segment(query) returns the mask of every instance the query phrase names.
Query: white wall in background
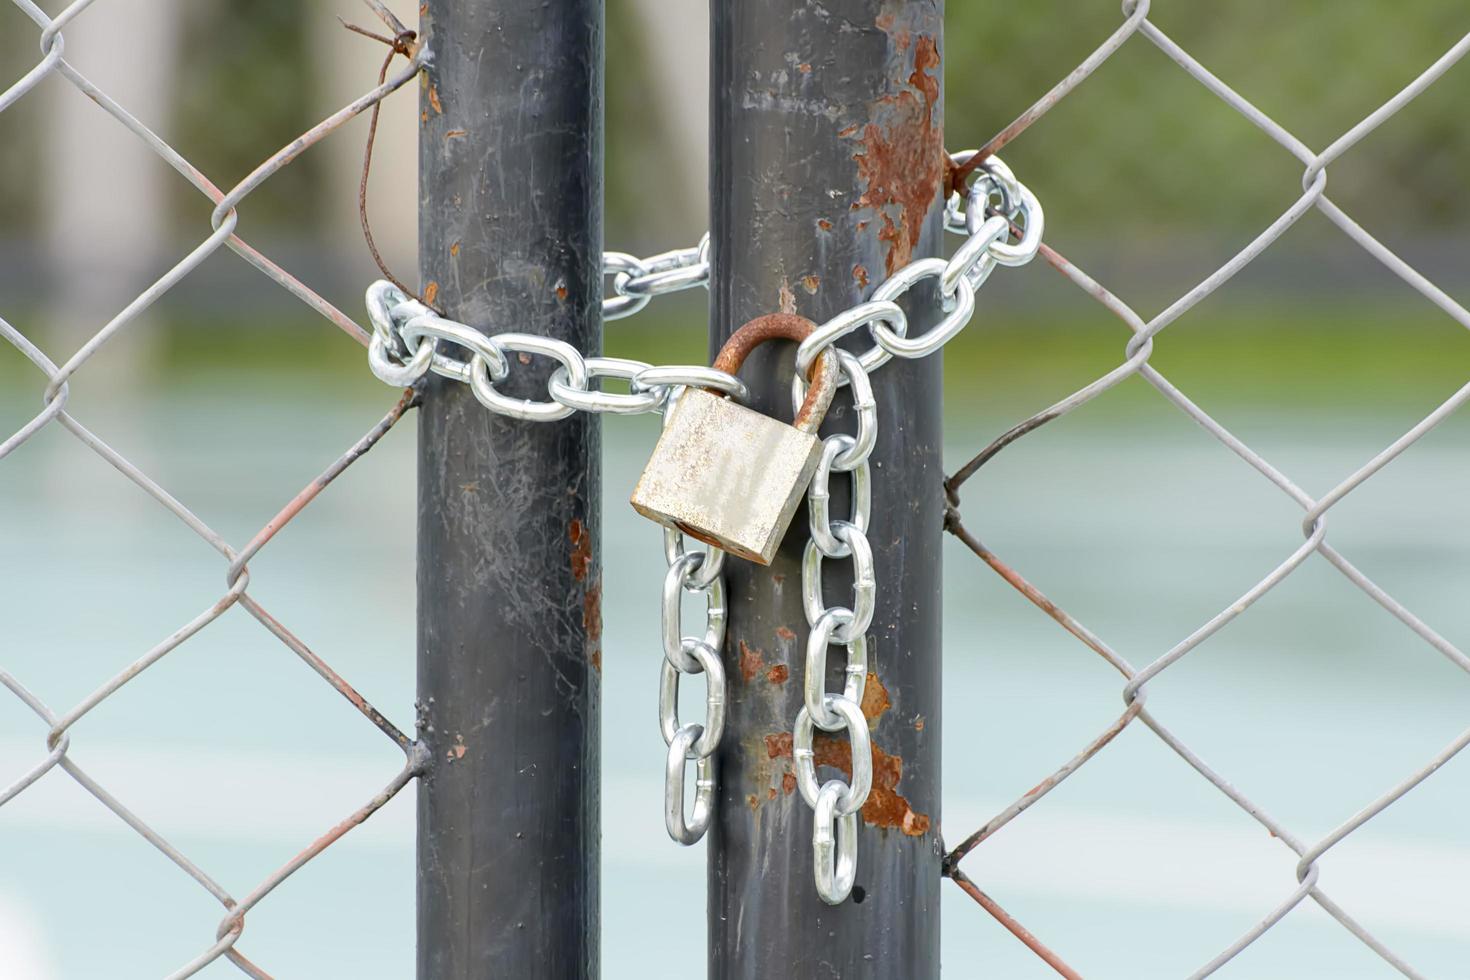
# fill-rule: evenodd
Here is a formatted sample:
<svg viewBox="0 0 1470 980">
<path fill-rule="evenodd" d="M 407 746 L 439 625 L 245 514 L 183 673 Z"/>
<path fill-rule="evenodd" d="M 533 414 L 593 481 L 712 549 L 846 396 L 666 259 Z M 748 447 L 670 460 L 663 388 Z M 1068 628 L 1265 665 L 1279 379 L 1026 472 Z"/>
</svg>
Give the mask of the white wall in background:
<svg viewBox="0 0 1470 980">
<path fill-rule="evenodd" d="M 633 5 L 646 38 L 645 50 L 660 52 L 659 57 L 645 59 L 645 66 L 656 76 L 646 95 L 663 118 L 662 137 L 670 142 L 669 151 L 678 171 L 669 182 L 679 196 L 679 213 L 701 215 L 701 230 L 708 214 L 708 59 L 709 16 L 706 3 L 659 0 L 634 0 Z M 608 51 L 608 59 L 618 57 L 620 52 Z M 617 133 L 608 132 L 609 141 L 616 139 Z"/>
<path fill-rule="evenodd" d="M 43 145 L 43 216 L 45 250 L 59 288 L 51 292 L 53 335 L 63 343 L 47 347 L 53 357 L 69 355 L 83 338 L 91 335 L 179 257 L 166 254 L 168 234 L 165 196 L 169 181 L 182 179 L 134 135 L 64 79 L 53 74 L 32 97 L 46 100 L 45 123 L 39 132 Z M 142 122 L 168 139 L 175 81 L 180 0 L 111 0 L 86 8 L 64 31 L 66 59 Z M 199 241 L 208 236 L 207 207 L 201 206 Z M 118 348 L 133 346 L 125 339 Z"/>
<path fill-rule="evenodd" d="M 384 100 L 376 139 L 369 202 L 374 238 L 389 267 L 410 286 L 417 282 L 417 153 L 419 85 L 413 82 Z M 389 31 L 364 4 L 351 0 L 335 0 L 313 5 L 308 17 L 313 35 L 312 47 L 318 51 L 314 116 L 321 119 L 374 87 L 386 50 L 382 44 L 344 29 L 337 17 L 383 35 Z M 351 258 L 365 276 L 372 267 L 359 226 L 357 196 L 368 123 L 366 112 L 334 133 L 317 152 L 325 153 L 331 170 L 322 184 L 328 194 L 326 239 L 334 244 L 333 251 Z M 395 11 L 411 27 L 417 22 L 414 4 L 395 4 Z M 399 58 L 394 68 L 403 67 Z"/>
</svg>

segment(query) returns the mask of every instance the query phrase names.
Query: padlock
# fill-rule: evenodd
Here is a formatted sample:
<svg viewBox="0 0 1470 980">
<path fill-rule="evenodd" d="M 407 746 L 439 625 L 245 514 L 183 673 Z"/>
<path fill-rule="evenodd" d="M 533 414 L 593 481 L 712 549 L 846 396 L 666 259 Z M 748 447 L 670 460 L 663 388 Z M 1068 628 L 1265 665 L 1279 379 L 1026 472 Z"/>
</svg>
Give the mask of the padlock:
<svg viewBox="0 0 1470 980">
<path fill-rule="evenodd" d="M 789 425 L 731 401 L 722 394 L 701 388 L 686 388 L 671 410 L 653 453 L 636 486 L 631 501 L 637 512 L 732 554 L 767 566 L 771 561 L 808 486 L 820 458 L 821 444 L 815 433 L 829 407 L 837 386 L 837 359 L 825 350 L 812 364 L 807 395 L 793 423 Z M 754 319 L 731 335 L 712 366 L 734 375 L 750 351 L 767 340 L 779 338 L 800 342 L 815 328 L 811 320 L 792 314 L 773 314 Z"/>
</svg>

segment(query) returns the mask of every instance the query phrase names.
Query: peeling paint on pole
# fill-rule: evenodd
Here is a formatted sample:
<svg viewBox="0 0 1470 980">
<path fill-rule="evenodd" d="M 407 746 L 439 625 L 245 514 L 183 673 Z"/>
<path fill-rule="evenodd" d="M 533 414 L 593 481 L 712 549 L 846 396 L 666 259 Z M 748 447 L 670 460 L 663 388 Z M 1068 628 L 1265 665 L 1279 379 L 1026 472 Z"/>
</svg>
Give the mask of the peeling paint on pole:
<svg viewBox="0 0 1470 980">
<path fill-rule="evenodd" d="M 860 143 L 854 154 L 862 192 L 853 209 L 864 213 L 861 220 L 878 222 L 878 236 L 885 246 L 884 266 L 889 276 L 914 256 L 944 177 L 942 107 L 940 103 L 940 54 L 935 36 L 897 28 L 895 15 L 880 16 L 879 24 L 891 37 L 890 63 L 897 62 L 897 90 L 878 99 L 871 106 L 869 121 L 848 137 Z"/>
</svg>

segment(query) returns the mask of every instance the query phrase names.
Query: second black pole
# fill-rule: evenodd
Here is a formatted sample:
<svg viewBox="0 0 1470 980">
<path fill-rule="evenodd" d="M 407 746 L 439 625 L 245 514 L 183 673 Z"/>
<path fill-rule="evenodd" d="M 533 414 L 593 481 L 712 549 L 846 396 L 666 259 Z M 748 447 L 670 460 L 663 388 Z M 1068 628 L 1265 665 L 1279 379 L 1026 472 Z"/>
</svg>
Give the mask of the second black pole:
<svg viewBox="0 0 1470 980">
<path fill-rule="evenodd" d="M 709 976 L 715 980 L 825 977 L 930 980 L 939 976 L 940 802 L 940 553 L 943 518 L 940 358 L 894 360 L 872 374 L 880 425 L 872 463 L 873 505 L 869 532 L 878 584 L 876 613 L 869 634 L 870 675 L 863 704 L 873 741 L 874 785 L 860 816 L 856 886 L 846 903 L 830 907 L 817 896 L 812 871 L 812 812 L 795 789 L 790 732 L 802 702 L 805 636 L 800 555 L 808 533 L 801 515 L 772 567 L 728 560 L 727 725 L 720 752 L 719 806 L 709 845 Z M 786 310 L 820 322 L 863 300 L 891 272 L 916 258 L 938 254 L 942 240 L 943 180 L 942 3 L 935 0 L 716 0 L 712 5 L 712 354 L 735 329 L 754 316 Z M 742 373 L 761 411 L 789 419 L 791 344 L 767 344 L 751 355 Z M 828 561 L 828 601 L 851 603 L 847 561 Z M 840 398 L 822 432 L 853 432 L 856 424 Z M 828 657 L 828 690 L 841 690 L 842 650 Z M 864 332 L 843 345 L 864 349 L 873 342 Z M 846 488 L 833 479 L 832 500 L 844 501 Z M 818 781 L 844 775 L 824 766 Z M 929 325 L 912 319 L 911 334 Z"/>
</svg>

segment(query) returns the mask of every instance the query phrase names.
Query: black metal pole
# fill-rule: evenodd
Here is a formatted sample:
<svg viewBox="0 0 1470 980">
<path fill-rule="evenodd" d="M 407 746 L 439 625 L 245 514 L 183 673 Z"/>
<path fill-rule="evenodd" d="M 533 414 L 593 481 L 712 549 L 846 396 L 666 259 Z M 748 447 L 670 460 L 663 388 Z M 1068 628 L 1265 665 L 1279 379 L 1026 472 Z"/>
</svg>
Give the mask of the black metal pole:
<svg viewBox="0 0 1470 980">
<path fill-rule="evenodd" d="M 817 897 L 812 872 L 812 813 L 794 787 L 790 731 L 800 707 L 805 635 L 799 560 L 807 533 L 801 516 L 770 569 L 731 559 L 727 564 L 730 618 L 726 654 L 731 685 L 720 759 L 720 801 L 710 849 L 710 977 L 723 980 L 787 977 L 935 978 L 939 975 L 940 601 L 943 498 L 940 450 L 941 373 L 938 355 L 919 361 L 894 360 L 872 374 L 880 417 L 873 475 L 872 544 L 878 583 L 876 612 L 869 634 L 870 675 L 863 705 L 873 737 L 874 786 L 860 819 L 856 885 L 846 903 L 829 907 Z M 942 3 L 937 0 L 714 0 L 712 11 L 712 348 L 751 317 L 784 309 L 821 321 L 868 297 L 886 275 L 914 258 L 938 254 L 942 235 Z M 789 418 L 790 345 L 760 347 L 742 372 L 760 409 Z M 827 596 L 851 603 L 844 561 L 828 561 Z M 823 432 L 856 428 L 840 397 Z M 841 690 L 841 648 L 828 657 L 828 690 Z M 872 343 L 866 332 L 843 345 L 864 349 Z M 834 479 L 834 508 L 847 496 Z M 819 780 L 843 775 L 822 767 Z"/>
<path fill-rule="evenodd" d="M 418 980 L 476 978 L 596 978 L 599 974 L 600 431 L 595 417 L 581 412 L 558 422 L 521 421 L 493 414 L 478 403 L 467 386 L 431 376 L 419 415 L 418 731 L 432 758 L 418 788 Z M 530 332 L 565 340 L 587 355 L 601 350 L 602 3 L 598 0 L 429 0 L 421 9 L 422 34 L 432 54 L 420 99 L 420 266 L 423 297 L 449 317 L 488 332 Z M 546 399 L 547 359 L 512 355 L 511 379 L 500 386 L 510 396 Z"/>
</svg>

